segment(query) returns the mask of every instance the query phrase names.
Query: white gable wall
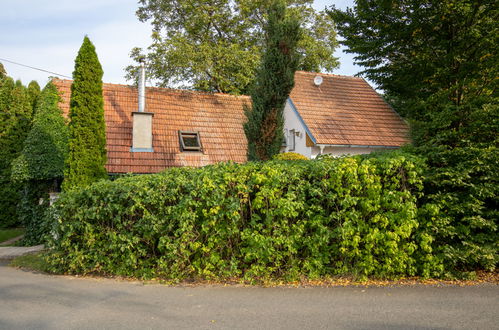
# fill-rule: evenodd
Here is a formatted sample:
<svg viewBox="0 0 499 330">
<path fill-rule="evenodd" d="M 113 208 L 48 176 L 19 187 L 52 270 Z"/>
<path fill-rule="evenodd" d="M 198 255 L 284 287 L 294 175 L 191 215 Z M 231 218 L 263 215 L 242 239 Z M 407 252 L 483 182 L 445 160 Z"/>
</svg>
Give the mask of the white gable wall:
<svg viewBox="0 0 499 330">
<path fill-rule="evenodd" d="M 286 103 L 284 110 L 284 133 L 286 140 L 287 147 L 282 151 L 287 152 L 294 152 L 299 153 L 309 158 L 312 158 L 312 152 L 311 148 L 306 146 L 306 130 L 301 120 L 293 109 L 289 100 Z M 295 133 L 295 150 L 290 150 L 290 130 L 294 130 L 298 133 L 297 137 Z"/>
</svg>

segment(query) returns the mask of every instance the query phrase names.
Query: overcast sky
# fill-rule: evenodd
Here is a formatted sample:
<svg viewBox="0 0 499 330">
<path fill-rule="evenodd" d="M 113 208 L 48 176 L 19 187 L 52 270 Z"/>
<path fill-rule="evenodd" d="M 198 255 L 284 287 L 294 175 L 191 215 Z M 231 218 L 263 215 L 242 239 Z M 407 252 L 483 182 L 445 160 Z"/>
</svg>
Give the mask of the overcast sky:
<svg viewBox="0 0 499 330">
<path fill-rule="evenodd" d="M 124 75 L 124 68 L 132 62 L 129 56 L 130 50 L 136 46 L 146 48 L 150 43 L 150 24 L 139 22 L 134 13 L 138 6 L 136 0 L 10 0 L 2 2 L 0 14 L 0 59 L 10 77 L 21 80 L 25 84 L 34 79 L 43 87 L 51 74 L 22 67 L 2 60 L 4 59 L 43 69 L 63 75 L 71 76 L 74 66 L 74 59 L 85 35 L 89 36 L 95 46 L 104 71 L 103 82 L 127 84 Z M 340 57 L 341 66 L 333 73 L 348 75 L 353 75 L 360 71 L 358 67 L 354 67 L 352 56 L 338 50 L 336 56 Z M 342 9 L 353 4 L 353 0 L 315 0 L 314 7 L 321 10 L 333 4 Z"/>
</svg>

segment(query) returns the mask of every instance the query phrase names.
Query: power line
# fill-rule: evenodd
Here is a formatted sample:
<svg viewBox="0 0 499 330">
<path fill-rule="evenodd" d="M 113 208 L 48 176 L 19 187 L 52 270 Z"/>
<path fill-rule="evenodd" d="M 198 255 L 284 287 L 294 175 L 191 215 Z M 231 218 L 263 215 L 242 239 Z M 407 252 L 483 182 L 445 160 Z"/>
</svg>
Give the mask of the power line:
<svg viewBox="0 0 499 330">
<path fill-rule="evenodd" d="M 44 72 L 56 75 L 62 77 L 67 78 L 72 80 L 72 77 L 71 77 L 58 73 L 35 67 L 20 63 L 9 60 L 8 59 L 0 58 L 0 61 L 5 61 L 17 65 Z M 159 103 L 165 102 L 157 97 L 152 97 L 146 94 L 145 99 L 153 102 L 151 103 L 155 105 Z M 176 92 L 182 91 L 185 92 L 192 92 L 196 95 L 196 90 L 188 90 L 169 88 L 165 88 L 165 91 L 161 91 L 161 88 L 158 88 L 160 93 L 165 92 L 168 90 Z M 112 93 L 125 93 L 128 97 L 130 94 L 124 91 L 118 90 L 113 90 Z M 201 94 L 213 94 L 208 92 L 201 92 Z M 138 88 L 132 85 L 124 85 L 122 86 L 127 86 L 131 87 Z M 109 84 L 112 85 L 121 85 L 123 84 Z"/>
<path fill-rule="evenodd" d="M 10 62 L 9 63 L 21 66 L 36 70 L 52 74 L 66 78 L 72 79 L 73 78 L 62 74 L 61 74 L 46 70 L 31 66 L 9 60 L 2 58 L 0 58 L 0 61 Z"/>
</svg>

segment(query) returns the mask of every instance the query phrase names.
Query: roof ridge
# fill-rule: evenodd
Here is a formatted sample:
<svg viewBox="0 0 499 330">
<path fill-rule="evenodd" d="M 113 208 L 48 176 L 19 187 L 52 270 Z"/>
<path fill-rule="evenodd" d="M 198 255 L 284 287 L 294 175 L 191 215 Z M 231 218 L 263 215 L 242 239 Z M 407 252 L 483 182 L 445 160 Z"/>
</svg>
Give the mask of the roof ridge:
<svg viewBox="0 0 499 330">
<path fill-rule="evenodd" d="M 339 78 L 354 79 L 359 79 L 364 80 L 364 78 L 360 77 L 351 76 L 345 75 L 341 75 L 329 73 L 315 72 L 298 70 L 297 73 L 313 75 L 321 75 L 335 77 Z"/>
<path fill-rule="evenodd" d="M 214 96 L 218 96 L 236 98 L 250 98 L 250 96 L 241 94 L 242 95 L 234 95 L 226 93 L 212 92 L 198 91 L 194 90 L 165 87 L 147 86 L 145 90 L 153 90 L 159 92 L 165 92 L 178 93 L 176 94 L 183 93 L 190 93 L 200 95 Z M 137 86 L 124 84 L 108 83 L 103 83 L 103 87 L 123 87 L 137 89 Z M 61 79 L 56 77 L 51 80 L 57 80 L 69 83 L 72 83 L 73 79 Z"/>
</svg>

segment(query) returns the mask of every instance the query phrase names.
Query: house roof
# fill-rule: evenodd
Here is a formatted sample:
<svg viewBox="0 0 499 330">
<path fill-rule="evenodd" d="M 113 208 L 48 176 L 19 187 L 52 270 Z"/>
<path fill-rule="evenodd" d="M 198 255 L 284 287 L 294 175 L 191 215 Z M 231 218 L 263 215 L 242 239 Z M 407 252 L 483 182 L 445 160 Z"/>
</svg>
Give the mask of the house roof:
<svg viewBox="0 0 499 330">
<path fill-rule="evenodd" d="M 245 162 L 247 158 L 247 142 L 243 127 L 245 121 L 244 104 L 251 105 L 250 97 L 163 88 L 146 88 L 146 111 L 154 113 L 153 122 L 153 152 L 131 152 L 132 140 L 132 113 L 138 110 L 138 92 L 136 87 L 116 84 L 103 84 L 104 108 L 105 115 L 108 159 L 106 168 L 109 173 L 156 173 L 168 167 L 189 166 L 203 166 L 223 161 Z M 312 138 L 318 144 L 398 147 L 408 142 L 408 127 L 392 108 L 361 78 L 298 71 L 295 76 L 295 86 L 290 95 L 292 103 L 307 127 Z M 203 152 L 182 152 L 179 141 L 179 131 L 199 131 Z M 53 82 L 61 93 L 62 100 L 60 106 L 65 114 L 69 113 L 70 90 L 71 80 L 54 79 Z M 323 83 L 319 86 L 314 85 L 314 79 L 318 74 L 323 78 Z"/>
<path fill-rule="evenodd" d="M 153 122 L 153 144 L 154 152 L 131 152 L 132 140 L 132 113 L 138 110 L 138 92 L 136 87 L 116 84 L 103 84 L 104 108 L 106 127 L 108 161 L 105 167 L 109 173 L 155 173 L 163 170 L 167 167 L 190 166 L 202 166 L 224 161 L 245 162 L 247 158 L 247 142 L 243 128 L 243 124 L 246 120 L 243 109 L 243 104 L 251 102 L 248 96 L 236 96 L 159 88 L 146 88 L 146 111 L 154 113 Z M 178 131 L 199 131 L 203 152 L 181 152 Z M 61 93 L 62 100 L 60 107 L 67 116 L 69 112 L 69 105 L 71 80 L 54 79 L 53 82 Z"/>
<path fill-rule="evenodd" d="M 315 140 L 316 144 L 333 145 L 377 146 L 398 147 L 409 142 L 407 125 L 402 119 L 363 78 L 297 71 L 295 77 L 295 86 L 290 95 L 292 102 Z M 319 87 L 314 84 L 314 78 L 319 75 L 324 79 Z"/>
</svg>

